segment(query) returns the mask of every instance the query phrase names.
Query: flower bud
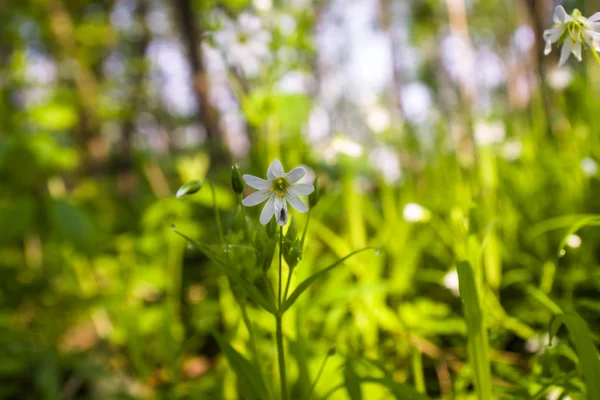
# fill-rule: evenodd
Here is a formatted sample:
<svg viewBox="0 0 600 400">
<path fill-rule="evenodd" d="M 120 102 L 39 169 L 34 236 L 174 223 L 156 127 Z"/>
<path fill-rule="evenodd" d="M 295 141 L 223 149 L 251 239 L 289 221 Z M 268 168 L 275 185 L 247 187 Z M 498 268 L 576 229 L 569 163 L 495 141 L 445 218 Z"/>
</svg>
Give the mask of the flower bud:
<svg viewBox="0 0 600 400">
<path fill-rule="evenodd" d="M 180 187 L 176 194 L 176 198 L 180 198 L 184 196 L 193 194 L 199 191 L 203 185 L 203 181 L 199 180 L 193 180 L 186 183 Z"/>
<path fill-rule="evenodd" d="M 315 207 L 319 200 L 320 196 L 320 188 L 318 178 L 314 180 L 314 190 L 309 196 L 309 202 L 310 208 L 311 208 Z"/>
<path fill-rule="evenodd" d="M 242 194 L 244 190 L 245 186 L 245 184 L 243 180 L 237 164 L 232 166 L 232 169 L 231 184 L 234 192 L 238 194 Z"/>
</svg>

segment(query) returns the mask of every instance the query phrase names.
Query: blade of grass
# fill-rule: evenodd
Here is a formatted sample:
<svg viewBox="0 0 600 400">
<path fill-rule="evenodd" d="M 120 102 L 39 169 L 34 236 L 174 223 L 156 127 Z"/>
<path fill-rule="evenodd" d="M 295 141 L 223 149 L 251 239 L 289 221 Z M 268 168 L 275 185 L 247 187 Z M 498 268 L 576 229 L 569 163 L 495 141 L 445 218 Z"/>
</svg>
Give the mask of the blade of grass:
<svg viewBox="0 0 600 400">
<path fill-rule="evenodd" d="M 553 339 L 562 325 L 566 326 L 569 336 L 575 347 L 583 373 L 584 379 L 587 389 L 587 398 L 591 400 L 600 400 L 600 361 L 598 357 L 598 353 L 592 341 L 592 335 L 586 322 L 577 313 L 568 313 L 555 316 L 550 325 L 549 333 L 551 341 Z"/>
<path fill-rule="evenodd" d="M 479 293 L 473 269 L 469 262 L 464 260 L 458 262 L 458 268 L 460 295 L 462 302 L 463 310 L 467 324 L 469 358 L 475 375 L 475 385 L 479 399 L 492 399 L 492 391 L 488 339 L 487 331 L 483 320 L 482 303 Z"/>
</svg>

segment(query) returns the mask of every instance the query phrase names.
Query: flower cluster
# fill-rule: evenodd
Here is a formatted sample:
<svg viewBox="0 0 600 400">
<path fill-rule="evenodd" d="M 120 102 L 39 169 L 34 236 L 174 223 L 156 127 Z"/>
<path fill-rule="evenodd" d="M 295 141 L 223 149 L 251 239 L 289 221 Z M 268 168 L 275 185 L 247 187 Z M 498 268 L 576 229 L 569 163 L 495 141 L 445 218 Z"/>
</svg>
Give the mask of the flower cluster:
<svg viewBox="0 0 600 400">
<path fill-rule="evenodd" d="M 572 53 L 580 62 L 582 58 L 582 47 L 586 45 L 590 46 L 594 51 L 600 50 L 600 18 L 600 12 L 595 13 L 590 18 L 583 17 L 580 11 L 576 9 L 569 16 L 562 6 L 557 6 L 555 10 L 553 19 L 554 23 L 553 27 L 544 31 L 543 36 L 546 43 L 544 53 L 547 56 L 550 52 L 554 43 L 558 44 L 562 43 L 562 47 L 559 62 L 559 66 L 564 65 Z"/>
</svg>

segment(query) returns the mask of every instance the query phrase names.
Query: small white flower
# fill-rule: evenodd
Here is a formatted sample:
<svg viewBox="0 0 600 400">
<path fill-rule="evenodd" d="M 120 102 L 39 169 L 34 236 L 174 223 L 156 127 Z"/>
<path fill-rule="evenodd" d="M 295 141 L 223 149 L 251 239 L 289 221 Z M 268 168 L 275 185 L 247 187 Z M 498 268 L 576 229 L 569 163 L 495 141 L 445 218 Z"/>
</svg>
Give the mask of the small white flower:
<svg viewBox="0 0 600 400">
<path fill-rule="evenodd" d="M 241 70 L 249 77 L 254 77 L 258 75 L 262 64 L 268 60 L 270 55 L 269 48 L 269 44 L 271 40 L 271 33 L 263 29 L 261 19 L 255 15 L 247 13 L 241 13 L 235 23 L 227 18 L 223 18 L 223 27 L 215 36 L 217 42 L 223 49 L 229 64 Z"/>
<path fill-rule="evenodd" d="M 416 222 L 424 222 L 428 221 L 431 217 L 431 212 L 427 209 L 420 205 L 415 203 L 409 203 L 404 206 L 403 211 L 403 216 L 404 220 L 411 223 Z"/>
<path fill-rule="evenodd" d="M 522 154 L 523 148 L 522 142 L 515 138 L 509 139 L 503 144 L 502 149 L 502 157 L 508 161 L 514 161 L 520 158 Z"/>
<path fill-rule="evenodd" d="M 448 289 L 456 296 L 460 296 L 459 281 L 459 279 L 458 274 L 456 269 L 452 269 L 444 276 L 443 281 L 443 285 Z"/>
<path fill-rule="evenodd" d="M 597 162 L 593 159 L 588 157 L 585 158 L 580 161 L 580 166 L 584 174 L 589 177 L 595 176 L 598 172 L 598 166 Z"/>
<path fill-rule="evenodd" d="M 566 242 L 567 246 L 568 246 L 572 248 L 578 248 L 581 246 L 582 242 L 582 241 L 581 237 L 575 234 L 572 234 L 568 236 Z"/>
<path fill-rule="evenodd" d="M 474 129 L 474 135 L 476 143 L 480 146 L 489 146 L 500 143 L 504 140 L 505 136 L 505 130 L 504 125 L 501 121 L 489 122 L 480 121 L 475 124 Z"/>
<path fill-rule="evenodd" d="M 572 14 L 568 15 L 562 6 L 556 6 L 553 19 L 554 23 L 553 27 L 544 31 L 543 36 L 546 43 L 544 51 L 544 55 L 548 55 L 551 51 L 553 43 L 562 43 L 562 47 L 559 62 L 559 66 L 564 65 L 572 53 L 580 62 L 582 58 L 582 45 L 586 44 L 591 47 L 596 51 L 600 50 L 600 32 L 596 32 L 600 29 L 600 12 L 596 13 L 589 18 L 583 17 L 578 9 L 573 10 Z"/>
<path fill-rule="evenodd" d="M 255 176 L 247 174 L 243 175 L 243 179 L 249 186 L 258 190 L 258 191 L 243 199 L 242 204 L 248 207 L 254 206 L 267 201 L 260 215 L 260 223 L 266 225 L 275 214 L 277 222 L 280 226 L 284 226 L 288 220 L 288 215 L 287 202 L 298 211 L 302 213 L 306 212 L 308 209 L 307 205 L 298 197 L 302 195 L 308 195 L 314 191 L 314 186 L 311 184 L 296 183 L 303 178 L 306 172 L 304 168 L 300 167 L 295 168 L 286 174 L 283 169 L 281 162 L 276 157 L 267 170 L 268 181 Z"/>
</svg>

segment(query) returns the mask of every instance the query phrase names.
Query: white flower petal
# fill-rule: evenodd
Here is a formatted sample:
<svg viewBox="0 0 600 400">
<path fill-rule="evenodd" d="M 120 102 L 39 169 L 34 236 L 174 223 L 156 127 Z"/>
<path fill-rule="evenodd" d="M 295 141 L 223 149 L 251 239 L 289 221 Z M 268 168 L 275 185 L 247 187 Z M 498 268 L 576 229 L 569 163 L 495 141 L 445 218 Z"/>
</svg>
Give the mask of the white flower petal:
<svg viewBox="0 0 600 400">
<path fill-rule="evenodd" d="M 285 175 L 281 162 L 276 158 L 275 158 L 268 168 L 267 175 L 268 179 L 270 180 L 274 180 L 284 176 Z"/>
<path fill-rule="evenodd" d="M 570 38 L 567 38 L 563 43 L 560 56 L 559 63 L 559 67 L 565 64 L 568 59 L 569 58 L 571 53 L 572 43 Z"/>
<path fill-rule="evenodd" d="M 589 24 L 591 29 L 595 31 L 600 31 L 600 22 L 594 22 L 590 24 Z"/>
<path fill-rule="evenodd" d="M 565 26 L 561 24 L 561 25 L 545 30 L 543 34 L 543 37 L 546 42 L 554 43 L 555 42 L 560 38 L 564 31 L 565 27 Z"/>
<path fill-rule="evenodd" d="M 288 188 L 287 191 L 296 196 L 307 195 L 311 194 L 314 190 L 314 186 L 311 184 L 295 184 Z"/>
<path fill-rule="evenodd" d="M 578 39 L 572 46 L 571 50 L 574 56 L 580 61 L 582 60 L 582 53 L 581 55 L 582 49 L 582 45 L 580 41 Z"/>
<path fill-rule="evenodd" d="M 600 12 L 597 12 L 590 17 L 586 19 L 591 22 L 599 22 L 600 20 Z"/>
<path fill-rule="evenodd" d="M 247 185 L 255 189 L 259 190 L 268 189 L 272 187 L 272 183 L 268 181 L 258 177 L 251 175 L 247 174 L 243 174 L 243 178 Z"/>
<path fill-rule="evenodd" d="M 557 6 L 555 9 L 554 16 L 554 22 L 557 23 L 563 23 L 567 22 L 571 20 L 570 16 L 566 13 L 565 9 L 561 6 Z"/>
<path fill-rule="evenodd" d="M 275 197 L 276 196 L 272 195 L 271 196 L 263 208 L 263 209 L 260 216 L 260 223 L 264 225 L 268 224 L 272 217 L 274 213 L 274 201 Z"/>
<path fill-rule="evenodd" d="M 296 196 L 292 194 L 288 191 L 285 196 L 286 200 L 290 203 L 290 205 L 298 211 L 302 213 L 303 213 L 309 210 L 306 204 Z"/>
<path fill-rule="evenodd" d="M 263 202 L 268 199 L 271 193 L 267 190 L 260 190 L 254 193 L 253 193 L 247 197 L 242 200 L 242 204 L 245 206 L 249 207 L 257 205 Z"/>
<path fill-rule="evenodd" d="M 545 45 L 544 51 L 544 55 L 547 55 L 551 53 L 552 47 L 552 43 L 549 41 L 547 41 Z"/>
<path fill-rule="evenodd" d="M 286 174 L 286 178 L 288 182 L 288 183 L 293 184 L 303 178 L 306 172 L 304 168 L 301 167 L 297 167 L 292 170 Z"/>
<path fill-rule="evenodd" d="M 289 214 L 286 202 L 284 198 L 280 197 L 275 197 L 274 210 L 277 222 L 281 226 L 287 225 Z"/>
</svg>

